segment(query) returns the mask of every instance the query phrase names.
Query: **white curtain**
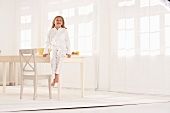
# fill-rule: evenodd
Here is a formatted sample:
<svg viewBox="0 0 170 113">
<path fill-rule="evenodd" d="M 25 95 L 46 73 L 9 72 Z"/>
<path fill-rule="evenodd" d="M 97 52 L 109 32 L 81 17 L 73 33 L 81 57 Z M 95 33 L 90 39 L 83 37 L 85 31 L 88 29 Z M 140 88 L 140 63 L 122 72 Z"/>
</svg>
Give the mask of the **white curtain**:
<svg viewBox="0 0 170 113">
<path fill-rule="evenodd" d="M 170 27 L 169 20 L 169 12 L 164 7 L 160 5 L 159 1 L 155 0 L 110 0 L 111 8 L 111 12 L 112 12 L 110 17 L 111 21 L 111 36 L 112 38 L 111 45 L 112 50 L 111 55 L 111 59 L 110 90 L 112 91 L 129 92 L 140 93 L 163 94 L 170 94 L 170 75 L 169 66 L 170 68 L 169 51 L 170 36 L 169 31 Z"/>
<path fill-rule="evenodd" d="M 109 88 L 110 66 L 110 38 L 111 40 L 110 33 L 110 19 L 109 17 L 110 13 L 109 8 L 109 1 L 104 0 L 100 0 L 100 4 L 98 4 L 100 9 L 98 9 L 98 13 L 100 14 L 98 18 L 99 23 L 98 28 L 99 30 L 98 35 L 99 39 L 98 44 L 98 58 L 97 56 L 98 65 L 97 70 L 98 68 L 98 81 L 97 88 L 100 90 L 108 90 Z"/>
</svg>

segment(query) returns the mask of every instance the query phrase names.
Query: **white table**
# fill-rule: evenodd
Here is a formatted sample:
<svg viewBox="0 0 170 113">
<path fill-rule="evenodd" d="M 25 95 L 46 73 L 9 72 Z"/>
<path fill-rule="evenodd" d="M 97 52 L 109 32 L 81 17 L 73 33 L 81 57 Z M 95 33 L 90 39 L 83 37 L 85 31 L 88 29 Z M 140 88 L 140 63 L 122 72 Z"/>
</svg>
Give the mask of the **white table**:
<svg viewBox="0 0 170 113">
<path fill-rule="evenodd" d="M 0 55 L 0 62 L 4 63 L 3 64 L 2 69 L 2 79 L 3 87 L 2 91 L 4 95 L 6 91 L 6 64 L 9 63 L 10 69 L 9 68 L 10 72 L 9 74 L 12 74 L 10 75 L 14 74 L 14 78 L 15 84 L 18 84 L 18 75 L 16 69 L 16 63 L 19 62 L 20 62 L 19 55 Z M 79 63 L 80 65 L 81 86 L 81 96 L 83 99 L 84 93 L 84 57 L 80 56 L 73 56 L 70 58 L 65 58 L 63 59 L 63 63 Z M 36 58 L 36 62 L 39 63 L 50 63 L 50 59 L 49 56 L 45 57 L 40 56 L 42 55 L 37 55 Z M 60 94 L 60 79 L 58 85 L 58 89 L 59 93 Z M 60 96 L 59 94 L 59 99 L 60 97 Z"/>
</svg>

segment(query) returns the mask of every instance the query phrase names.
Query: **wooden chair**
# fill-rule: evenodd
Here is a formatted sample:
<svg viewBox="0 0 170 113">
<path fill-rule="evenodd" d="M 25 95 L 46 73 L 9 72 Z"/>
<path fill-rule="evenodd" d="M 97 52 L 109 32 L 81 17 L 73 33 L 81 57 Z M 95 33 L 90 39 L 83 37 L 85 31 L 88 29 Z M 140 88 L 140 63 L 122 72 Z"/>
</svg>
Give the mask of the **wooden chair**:
<svg viewBox="0 0 170 113">
<path fill-rule="evenodd" d="M 20 59 L 21 75 L 21 84 L 20 95 L 20 99 L 22 99 L 23 91 L 24 81 L 25 79 L 29 80 L 33 80 L 34 92 L 33 99 L 35 100 L 37 96 L 37 86 L 38 80 L 48 79 L 46 80 L 48 80 L 49 96 L 50 100 L 51 98 L 51 74 L 42 75 L 38 75 L 37 72 L 36 55 L 35 57 L 36 49 L 20 49 L 19 52 Z"/>
</svg>

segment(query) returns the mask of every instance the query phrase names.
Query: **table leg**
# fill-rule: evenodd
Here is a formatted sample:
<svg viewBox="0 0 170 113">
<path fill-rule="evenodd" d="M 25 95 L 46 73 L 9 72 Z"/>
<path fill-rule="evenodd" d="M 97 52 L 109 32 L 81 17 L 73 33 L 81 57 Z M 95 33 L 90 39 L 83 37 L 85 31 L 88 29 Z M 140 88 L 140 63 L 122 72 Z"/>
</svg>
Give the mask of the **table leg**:
<svg viewBox="0 0 170 113">
<path fill-rule="evenodd" d="M 14 75 L 13 70 L 13 62 L 10 62 L 9 65 L 9 84 L 11 87 L 14 83 L 13 82 L 13 73 Z"/>
<path fill-rule="evenodd" d="M 84 69 L 83 64 L 82 62 L 80 65 L 80 72 L 81 78 L 80 76 L 81 80 L 81 98 L 85 97 L 84 96 L 84 72 L 83 67 Z"/>
<path fill-rule="evenodd" d="M 3 94 L 5 94 L 6 90 L 5 91 L 6 87 L 6 64 L 7 63 L 3 62 L 3 68 L 2 73 L 3 77 L 2 75 L 3 81 Z"/>
<path fill-rule="evenodd" d="M 18 85 L 18 76 L 17 65 L 15 61 L 14 64 L 14 78 L 15 86 Z"/>
</svg>

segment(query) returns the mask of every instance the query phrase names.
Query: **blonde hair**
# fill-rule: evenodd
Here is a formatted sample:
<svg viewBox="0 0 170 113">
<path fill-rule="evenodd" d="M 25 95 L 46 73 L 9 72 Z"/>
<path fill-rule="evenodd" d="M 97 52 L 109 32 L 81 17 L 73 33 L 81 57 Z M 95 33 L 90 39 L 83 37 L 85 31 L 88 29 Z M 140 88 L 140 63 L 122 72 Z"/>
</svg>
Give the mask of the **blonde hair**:
<svg viewBox="0 0 170 113">
<path fill-rule="evenodd" d="M 63 17 L 61 16 L 57 16 L 53 19 L 52 24 L 52 28 L 56 27 L 55 26 L 55 22 L 56 18 L 61 18 L 62 19 L 62 23 L 61 27 L 67 29 L 65 26 L 65 22 Z"/>
</svg>

